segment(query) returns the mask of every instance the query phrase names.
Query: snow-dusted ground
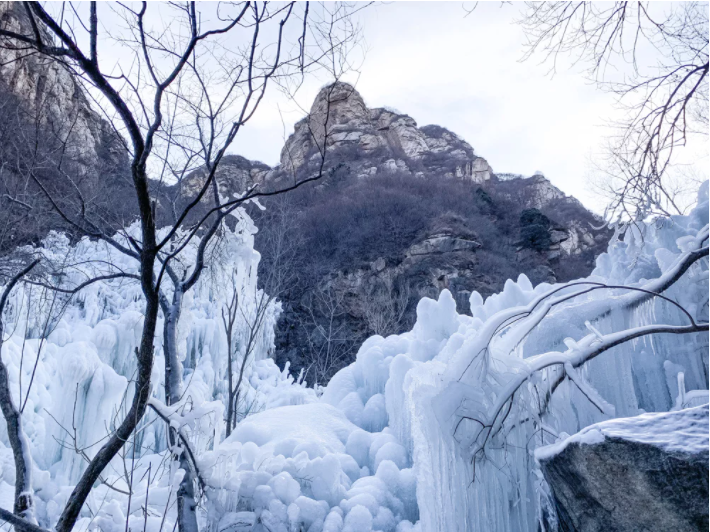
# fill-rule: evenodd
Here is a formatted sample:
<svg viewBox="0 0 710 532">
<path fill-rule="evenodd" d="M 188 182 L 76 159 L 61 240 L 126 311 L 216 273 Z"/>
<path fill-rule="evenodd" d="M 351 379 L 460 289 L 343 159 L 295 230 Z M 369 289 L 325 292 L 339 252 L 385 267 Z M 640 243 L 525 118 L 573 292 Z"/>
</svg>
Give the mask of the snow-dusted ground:
<svg viewBox="0 0 710 532">
<path fill-rule="evenodd" d="M 469 315 L 458 314 L 451 293 L 443 291 L 437 301 L 426 299 L 419 302 L 414 329 L 401 335 L 369 338 L 360 348 L 355 362 L 342 370 L 318 393 L 276 367 L 269 357 L 278 307 L 274 305 L 247 376 L 250 413 L 226 439 L 222 417 L 225 397 L 226 343 L 220 313 L 234 269 L 246 314 L 255 305 L 257 255 L 252 249 L 252 223 L 243 216 L 218 261 L 188 297 L 179 327 L 188 416 L 179 418 L 194 447 L 205 489 L 200 508 L 201 528 L 216 531 L 403 532 L 536 530 L 545 492 L 533 451 L 608 418 L 666 411 L 701 400 L 708 387 L 707 334 L 645 336 L 611 349 L 585 365 L 574 368 L 572 362 L 611 333 L 658 323 L 683 326 L 685 317 L 673 304 L 619 288 L 580 292 L 580 285 L 533 287 L 525 276 L 507 282 L 503 291 L 483 301 L 477 293 L 471 294 Z M 52 298 L 35 286 L 18 290 L 8 319 L 16 324 L 2 354 L 10 370 L 14 397 L 27 388 L 38 349 L 42 346 L 24 417 L 34 459 L 39 521 L 47 526 L 54 522 L 85 462 L 74 449 L 73 426 L 77 427 L 77 444 L 90 456 L 116 416 L 134 367 L 132 355 L 142 325 L 140 291 L 136 283 L 113 281 L 95 284 L 70 303 L 44 342 L 39 340 Z M 81 529 L 125 530 L 126 515 L 133 530 L 173 530 L 175 491 L 181 475 L 166 457 L 164 424 L 149 414 L 123 456 L 116 459 L 84 508 Z M 706 183 L 700 191 L 698 207 L 690 214 L 630 229 L 621 240 L 615 238 L 587 281 L 649 288 L 673 270 L 686 253 L 707 245 L 708 201 Z M 685 307 L 700 323 L 708 318 L 708 263 L 702 258 L 665 294 Z M 128 271 L 136 266 L 101 244 L 84 241 L 73 247 L 57 235 L 47 244 L 52 260 L 79 263 L 88 257 L 114 261 Z M 14 471 L 10 449 L 0 449 L 0 504 L 10 509 Z M 560 374 L 559 365 L 534 371 L 544 360 L 570 360 L 567 378 L 555 387 L 545 414 L 538 413 Z M 153 396 L 160 400 L 163 375 L 162 351 L 158 337 Z M 132 473 L 134 494 L 128 506 L 126 476 L 123 468 Z M 578 294 L 554 307 L 545 296 L 555 289 L 555 298 Z M 491 417 L 499 402 L 510 412 L 502 418 Z M 80 282 L 82 266 L 77 266 L 72 283 Z M 516 394 L 507 402 L 505 391 L 515 385 Z M 27 298 L 33 298 L 33 311 L 27 314 Z"/>
</svg>

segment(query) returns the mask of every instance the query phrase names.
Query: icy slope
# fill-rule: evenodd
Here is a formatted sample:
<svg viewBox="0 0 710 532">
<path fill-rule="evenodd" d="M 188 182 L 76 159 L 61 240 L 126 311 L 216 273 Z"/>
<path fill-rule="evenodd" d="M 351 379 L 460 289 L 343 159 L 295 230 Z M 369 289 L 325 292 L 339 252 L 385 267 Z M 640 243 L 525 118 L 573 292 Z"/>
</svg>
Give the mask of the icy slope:
<svg viewBox="0 0 710 532">
<path fill-rule="evenodd" d="M 558 443 L 539 448 L 534 453 L 538 460 L 548 459 L 560 453 L 571 443 L 592 444 L 601 442 L 608 438 L 617 438 L 654 446 L 667 452 L 700 453 L 707 450 L 709 445 L 708 422 L 708 404 L 686 409 L 680 412 L 644 414 L 636 417 L 614 419 L 590 426 Z"/>
</svg>

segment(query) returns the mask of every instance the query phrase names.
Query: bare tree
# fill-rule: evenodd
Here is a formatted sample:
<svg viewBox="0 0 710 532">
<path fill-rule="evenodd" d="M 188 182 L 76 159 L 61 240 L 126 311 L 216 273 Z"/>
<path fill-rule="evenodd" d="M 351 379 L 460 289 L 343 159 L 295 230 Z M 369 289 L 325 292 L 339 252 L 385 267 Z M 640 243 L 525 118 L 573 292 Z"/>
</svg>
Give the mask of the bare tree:
<svg viewBox="0 0 710 532">
<path fill-rule="evenodd" d="M 234 328 L 237 321 L 239 302 L 239 292 L 233 277 L 232 279 L 232 295 L 228 303 L 221 311 L 222 318 L 227 341 L 227 376 L 228 380 L 227 401 L 227 416 L 225 420 L 226 428 L 226 435 L 230 436 L 236 422 L 235 408 L 239 393 L 238 386 L 235 392 L 235 387 L 233 383 L 234 373 L 234 355 L 238 350 L 238 344 L 235 343 L 234 332 Z M 243 373 L 243 368 L 246 363 L 246 356 L 244 356 L 240 370 L 240 378 Z"/>
<path fill-rule="evenodd" d="M 348 314 L 345 300 L 345 294 L 331 286 L 326 286 L 321 284 L 306 294 L 303 306 L 308 313 L 303 320 L 302 326 L 307 336 L 308 350 L 305 354 L 306 378 L 312 376 L 314 385 L 327 382 L 333 374 L 343 367 L 348 361 L 357 344 L 358 336 L 356 332 L 351 329 L 345 318 Z"/>
<path fill-rule="evenodd" d="M 14 514 L 35 526 L 37 522 L 34 513 L 34 492 L 31 479 L 32 467 L 32 459 L 28 452 L 29 444 L 22 428 L 22 419 L 20 409 L 13 399 L 10 392 L 8 371 L 6 366 L 0 357 L 0 406 L 7 424 L 8 436 L 13 453 L 16 473 L 14 505 Z M 40 262 L 35 259 L 11 277 L 0 295 L 0 353 L 2 348 L 5 333 L 3 315 L 10 293 L 20 280 L 24 277 Z"/>
<path fill-rule="evenodd" d="M 406 324 L 406 313 L 410 299 L 410 285 L 405 281 L 397 283 L 388 276 L 381 279 L 375 279 L 368 291 L 353 304 L 355 312 L 361 315 L 364 319 L 370 333 L 384 336 L 401 333 Z"/>
<path fill-rule="evenodd" d="M 610 142 L 605 191 L 612 199 L 606 215 L 633 221 L 647 213 L 675 213 L 682 211 L 666 181 L 679 147 L 685 146 L 692 135 L 699 134 L 706 138 L 708 131 L 708 5 L 703 2 L 683 2 L 661 7 L 650 2 L 633 2 L 620 1 L 611 3 L 577 2 L 529 2 L 521 22 L 527 36 L 526 59 L 540 53 L 554 71 L 565 57 L 586 68 L 589 77 L 601 87 L 616 95 L 627 117 L 618 125 L 619 135 Z M 622 79 L 614 78 L 618 71 L 625 73 Z"/>
<path fill-rule="evenodd" d="M 102 6 L 103 15 L 120 19 L 127 29 L 105 39 L 100 33 L 99 8 L 94 1 L 83 14 L 72 5 L 52 11 L 35 2 L 24 2 L 26 20 L 0 28 L 0 46 L 18 52 L 40 55 L 52 59 L 74 74 L 117 133 L 128 156 L 140 225 L 140 236 L 125 234 L 125 243 L 95 219 L 90 199 L 78 192 L 67 201 L 53 194 L 51 185 L 34 171 L 29 175 L 67 226 L 79 234 L 97 238 L 137 261 L 145 306 L 145 319 L 136 358 L 135 392 L 128 413 L 92 459 L 70 496 L 55 527 L 58 532 L 72 529 L 85 501 L 102 471 L 128 440 L 142 418 L 149 403 L 154 352 L 153 341 L 162 304 L 167 324 L 166 393 L 169 402 L 180 396 L 180 364 L 175 365 L 171 337 L 178 322 L 182 295 L 196 283 L 205 267 L 205 256 L 225 217 L 248 199 L 284 193 L 320 178 L 325 166 L 323 160 L 319 171 L 276 191 L 252 188 L 237 196 L 223 199 L 217 191 L 215 174 L 228 148 L 258 108 L 271 81 L 282 81 L 291 76 L 304 76 L 346 49 L 358 33 L 348 18 L 353 9 L 339 5 L 310 9 L 308 4 L 291 3 L 275 6 L 265 3 L 220 4 L 212 14 L 202 14 L 195 3 L 170 4 L 175 17 L 169 23 L 186 31 L 172 31 L 167 25 L 156 30 L 146 2 L 134 9 L 128 5 Z M 198 166 L 206 169 L 205 180 L 166 232 L 157 233 L 155 183 L 164 183 Z M 196 530 L 195 501 L 186 485 L 178 515 L 179 530 Z M 100 49 L 108 39 L 123 50 L 128 63 L 107 64 Z M 200 236 L 195 257 L 179 277 L 174 266 L 182 251 Z M 35 530 L 33 523 L 3 511 L 1 515 L 18 529 Z M 160 298 L 165 275 L 173 282 L 171 301 Z"/>
<path fill-rule="evenodd" d="M 268 294 L 263 290 L 258 290 L 254 297 L 255 307 L 248 309 L 244 309 L 244 304 L 240 305 L 239 288 L 233 278 L 232 295 L 227 305 L 222 310 L 222 318 L 226 334 L 228 348 L 227 352 L 228 394 L 227 416 L 225 421 L 227 437 L 231 434 L 238 421 L 238 413 L 237 408 L 239 401 L 243 396 L 242 385 L 246 369 L 253 361 L 256 355 L 255 351 L 259 344 L 259 339 L 263 336 L 267 317 L 273 310 L 275 296 Z"/>
<path fill-rule="evenodd" d="M 272 199 L 267 203 L 265 208 L 255 220 L 259 227 L 259 249 L 261 256 L 259 267 L 259 283 L 267 293 L 279 298 L 302 281 L 298 277 L 299 265 L 298 261 L 300 248 L 307 244 L 303 236 L 297 229 L 297 224 L 301 223 L 298 212 L 292 202 L 290 196 L 284 195 Z"/>
</svg>

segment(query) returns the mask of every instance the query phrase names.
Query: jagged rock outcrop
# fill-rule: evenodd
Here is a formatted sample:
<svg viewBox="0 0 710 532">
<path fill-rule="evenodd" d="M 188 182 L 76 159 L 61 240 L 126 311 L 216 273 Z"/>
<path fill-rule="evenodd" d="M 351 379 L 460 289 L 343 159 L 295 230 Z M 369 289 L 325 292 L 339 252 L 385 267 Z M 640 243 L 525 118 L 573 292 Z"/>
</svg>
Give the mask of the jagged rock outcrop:
<svg viewBox="0 0 710 532">
<path fill-rule="evenodd" d="M 679 532 L 704 531 L 708 529 L 708 449 L 709 413 L 707 405 L 670 413 L 646 414 L 633 418 L 612 420 L 588 427 L 561 443 L 538 450 L 536 455 L 551 491 L 561 530 L 565 532 L 631 532 L 650 531 Z"/>
<path fill-rule="evenodd" d="M 315 167 L 320 161 L 320 150 L 325 142 L 327 150 L 356 152 L 359 157 L 350 157 L 347 162 L 356 176 L 363 178 L 381 173 L 403 172 L 418 175 L 435 172 L 442 177 L 461 177 L 481 184 L 491 179 L 492 171 L 486 160 L 476 155 L 472 147 L 457 135 L 439 126 L 432 125 L 419 128 L 412 117 L 384 108 L 368 109 L 362 97 L 350 84 L 337 83 L 322 89 L 314 101 L 309 115 L 296 124 L 294 132 L 287 141 L 281 153 L 281 170 L 295 174 L 307 167 L 312 161 Z"/>
<path fill-rule="evenodd" d="M 235 194 L 243 194 L 253 185 L 265 183 L 273 171 L 269 166 L 257 161 L 251 161 L 239 155 L 226 155 L 217 169 L 215 175 L 219 188 L 220 193 L 225 197 L 231 197 Z M 203 169 L 199 169 L 187 176 L 182 184 L 180 191 L 183 196 L 190 198 L 197 194 L 204 185 L 208 173 Z"/>
<path fill-rule="evenodd" d="M 527 193 L 524 194 L 526 198 L 524 203 L 526 208 L 535 208 L 540 209 L 545 207 L 555 200 L 565 199 L 581 205 L 576 198 L 567 197 L 564 193 L 551 184 L 541 173 L 536 173 L 520 184 Z"/>
<path fill-rule="evenodd" d="M 446 179 L 455 178 L 481 186 L 485 190 L 495 188 L 502 196 L 523 208 L 555 210 L 561 205 L 567 210 L 579 213 L 587 212 L 579 201 L 564 194 L 539 172 L 528 178 L 507 173 L 499 180 L 485 158 L 478 156 L 470 145 L 456 134 L 438 125 L 427 125 L 420 128 L 412 117 L 387 108 L 369 109 L 359 92 L 350 84 L 340 82 L 321 88 L 308 115 L 296 123 L 281 152 L 280 164 L 272 169 L 262 163 L 234 155 L 226 157 L 216 175 L 222 194 L 231 194 L 245 190 L 254 185 L 271 188 L 293 183 L 294 178 L 310 177 L 320 169 L 324 140 L 326 148 L 326 171 L 337 166 L 345 168 L 339 172 L 343 179 L 353 178 L 364 179 L 398 174 L 427 179 Z M 606 242 L 606 231 L 592 230 L 588 221 L 574 218 L 556 229 L 548 251 L 550 260 L 598 248 Z M 186 179 L 181 193 L 188 198 L 199 189 L 204 177 L 204 171 L 196 171 Z"/>
<path fill-rule="evenodd" d="M 472 252 L 481 247 L 480 243 L 470 239 L 460 238 L 452 234 L 442 233 L 437 233 L 427 237 L 422 240 L 417 242 L 410 246 L 406 253 L 407 257 L 411 257 L 435 254 L 439 254 L 459 252 Z"/>
<path fill-rule="evenodd" d="M 576 255 L 590 249 L 595 249 L 607 242 L 608 233 L 594 228 L 602 225 L 599 220 L 594 221 L 577 219 L 580 212 L 587 212 L 583 205 L 574 197 L 568 196 L 556 187 L 539 172 L 528 178 L 506 173 L 504 179 L 496 179 L 496 188 L 501 195 L 520 205 L 525 209 L 545 210 L 556 214 L 555 219 L 565 218 L 563 227 L 559 226 L 552 229 L 552 242 L 550 248 L 550 258 L 555 259 L 565 255 Z"/>
<path fill-rule="evenodd" d="M 130 223 L 137 216 L 137 206 L 130 176 L 126 145 L 111 124 L 92 108 L 89 98 L 71 72 L 60 63 L 5 43 L 0 49 L 0 171 L 0 211 L 5 215 L 0 238 L 0 252 L 9 251 L 17 245 L 40 241 L 50 230 L 61 229 L 73 235 L 76 229 L 62 221 L 35 180 L 39 180 L 65 212 L 82 212 L 98 226 L 112 233 Z M 24 5 L 19 2 L 0 2 L 0 26 L 21 33 L 33 33 Z M 45 43 L 52 43 L 51 36 L 39 25 Z"/>
<path fill-rule="evenodd" d="M 38 54 L 28 54 L 26 50 L 0 46 L 0 79 L 2 83 L 1 92 L 9 91 L 23 102 L 29 119 L 37 118 L 50 130 L 54 131 L 66 144 L 67 155 L 80 163 L 85 173 L 95 172 L 107 158 L 114 164 L 118 164 L 125 153 L 118 135 L 104 119 L 92 108 L 86 95 L 72 74 L 58 62 Z M 31 33 L 30 21 L 27 17 L 24 5 L 20 2 L 2 1 L 0 5 L 0 27 L 23 34 Z M 37 30 L 43 33 L 45 42 L 53 41 L 42 25 Z"/>
</svg>

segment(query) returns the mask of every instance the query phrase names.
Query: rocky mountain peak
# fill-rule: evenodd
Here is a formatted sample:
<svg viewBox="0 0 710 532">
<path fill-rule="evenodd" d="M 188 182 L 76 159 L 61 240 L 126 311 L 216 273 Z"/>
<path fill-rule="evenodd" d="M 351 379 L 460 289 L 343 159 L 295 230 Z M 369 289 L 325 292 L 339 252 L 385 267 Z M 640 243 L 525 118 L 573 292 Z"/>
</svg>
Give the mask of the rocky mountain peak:
<svg viewBox="0 0 710 532">
<path fill-rule="evenodd" d="M 313 103 L 308 117 L 314 129 L 321 128 L 321 132 L 326 121 L 331 125 L 337 127 L 353 122 L 355 124 L 368 122 L 370 112 L 359 92 L 352 85 L 342 82 L 337 82 L 321 88 Z"/>
<path fill-rule="evenodd" d="M 357 151 L 358 158 L 351 157 L 348 162 L 361 178 L 379 173 L 404 172 L 422 176 L 431 173 L 444 177 L 454 177 L 466 178 L 478 183 L 489 181 L 493 172 L 486 160 L 476 155 L 472 147 L 457 135 L 440 126 L 430 125 L 419 128 L 415 120 L 409 116 L 386 108 L 368 108 L 359 92 L 350 84 L 340 82 L 324 87 L 318 94 L 307 117 L 298 122 L 281 153 L 281 170 L 290 173 L 297 173 L 320 160 L 320 151 L 325 141 L 326 149 L 340 153 L 339 161 L 349 152 Z"/>
</svg>

